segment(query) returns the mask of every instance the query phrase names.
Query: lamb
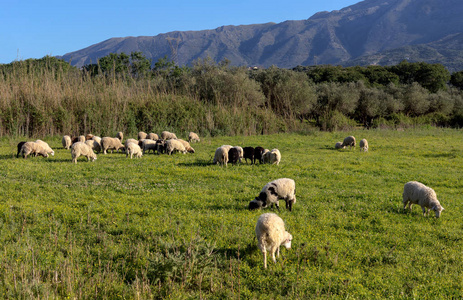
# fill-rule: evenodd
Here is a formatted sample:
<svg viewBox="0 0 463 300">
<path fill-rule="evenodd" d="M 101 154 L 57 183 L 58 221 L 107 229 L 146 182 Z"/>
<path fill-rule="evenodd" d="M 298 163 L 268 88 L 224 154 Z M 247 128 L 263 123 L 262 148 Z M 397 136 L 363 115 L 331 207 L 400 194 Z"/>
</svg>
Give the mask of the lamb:
<svg viewBox="0 0 463 300">
<path fill-rule="evenodd" d="M 258 197 L 257 197 L 249 203 L 249 209 L 254 209 L 263 208 L 275 205 L 279 211 L 279 205 L 278 200 L 281 199 L 285 200 L 286 204 L 286 208 L 290 211 L 292 211 L 292 206 L 296 203 L 295 188 L 295 182 L 293 179 L 285 178 L 281 178 L 270 182 L 265 185 L 260 193 Z"/>
<path fill-rule="evenodd" d="M 356 146 L 356 140 L 354 136 L 350 136 L 346 137 L 343 141 L 342 146 L 345 147 L 349 146 L 351 148 Z"/>
<path fill-rule="evenodd" d="M 126 150 L 129 143 L 134 143 L 138 145 L 139 143 L 139 141 L 134 139 L 127 139 L 124 144 L 124 148 L 125 146 Z"/>
<path fill-rule="evenodd" d="M 138 133 L 138 140 L 146 139 L 147 138 L 147 134 L 145 132 L 141 131 Z"/>
<path fill-rule="evenodd" d="M 200 142 L 200 138 L 199 137 L 196 133 L 192 132 L 189 132 L 188 139 L 190 143 L 194 141 L 195 142 Z"/>
<path fill-rule="evenodd" d="M 19 155 L 21 155 L 26 159 L 29 154 L 33 154 L 36 157 L 38 155 L 42 156 L 47 158 L 49 156 L 47 151 L 43 147 L 41 144 L 34 142 L 27 142 L 23 144 L 19 153 Z"/>
<path fill-rule="evenodd" d="M 143 154 L 141 149 L 137 142 L 129 142 L 126 147 L 126 157 L 128 157 L 130 155 L 131 160 L 132 159 L 134 154 L 137 158 L 141 158 Z"/>
<path fill-rule="evenodd" d="M 22 146 L 27 142 L 23 141 L 21 143 L 20 141 L 17 145 L 17 154 L 16 156 L 18 159 L 21 151 Z"/>
<path fill-rule="evenodd" d="M 223 146 L 216 149 L 213 161 L 214 164 L 218 164 L 227 166 L 228 160 L 229 160 L 228 155 L 228 153 L 229 149 L 226 149 L 228 148 Z"/>
<path fill-rule="evenodd" d="M 429 210 L 430 209 L 434 211 L 437 218 L 439 218 L 441 213 L 444 209 L 441 205 L 437 198 L 435 191 L 431 188 L 419 182 L 415 181 L 411 181 L 404 184 L 403 199 L 404 209 L 406 209 L 407 203 L 410 212 L 413 204 L 417 204 L 421 206 L 423 212 L 423 216 L 426 216 Z"/>
<path fill-rule="evenodd" d="M 53 156 L 54 156 L 54 152 L 50 146 L 49 145 L 49 144 L 39 139 L 35 141 L 35 142 L 39 144 L 44 148 L 47 153 L 52 155 Z"/>
<path fill-rule="evenodd" d="M 247 159 L 249 159 L 251 160 L 251 164 L 253 164 L 255 159 L 254 158 L 254 148 L 252 147 L 244 147 L 243 150 L 243 156 L 245 160 L 246 164 L 247 164 Z"/>
<path fill-rule="evenodd" d="M 154 140 L 158 140 L 159 138 L 159 136 L 155 133 L 149 133 L 147 136 L 148 139 Z"/>
<path fill-rule="evenodd" d="M 173 133 L 167 131 L 163 131 L 161 134 L 161 138 L 164 140 L 175 139 L 177 139 L 177 136 Z"/>
<path fill-rule="evenodd" d="M 119 151 L 119 149 L 125 150 L 124 146 L 118 138 L 107 137 L 103 137 L 101 140 L 101 147 L 103 151 L 104 154 L 107 154 L 107 150 L 111 150 L 111 154 L 113 149 L 114 150 Z"/>
<path fill-rule="evenodd" d="M 271 253 L 273 262 L 276 263 L 275 252 L 277 253 L 277 257 L 279 257 L 280 247 L 283 244 L 287 249 L 291 249 L 291 242 L 293 238 L 291 234 L 285 230 L 284 221 L 277 215 L 273 213 L 263 213 L 259 218 L 256 225 L 255 231 L 258 243 L 258 247 L 263 254 L 264 260 L 264 268 L 267 269 L 267 250 Z"/>
<path fill-rule="evenodd" d="M 64 148 L 68 150 L 69 150 L 72 144 L 72 141 L 70 136 L 68 135 L 64 135 L 62 139 L 62 143 L 63 147 Z"/>
<path fill-rule="evenodd" d="M 281 154 L 279 150 L 275 148 L 270 151 L 268 151 L 264 152 L 263 159 L 264 163 L 274 164 L 279 165 L 279 163 L 281 160 Z"/>
<path fill-rule="evenodd" d="M 120 140 L 122 143 L 123 137 L 123 133 L 122 132 L 118 132 L 116 135 L 116 138 Z"/>
<path fill-rule="evenodd" d="M 337 142 L 335 145 L 335 149 L 344 149 L 345 147 L 342 142 Z"/>
<path fill-rule="evenodd" d="M 234 147 L 232 147 L 228 152 L 228 161 L 234 165 L 236 165 L 239 161 L 240 160 L 239 153 L 238 149 Z"/>
<path fill-rule="evenodd" d="M 84 142 L 77 142 L 72 145 L 71 150 L 72 160 L 76 165 L 77 163 L 77 158 L 81 156 L 86 156 L 88 161 L 94 161 L 98 158 L 97 157 L 92 148 Z"/>
<path fill-rule="evenodd" d="M 184 154 L 186 154 L 187 150 L 186 149 L 182 143 L 176 139 L 170 139 L 166 141 L 166 151 L 168 155 L 170 155 L 175 151 L 181 152 Z"/>
<path fill-rule="evenodd" d="M 195 150 L 191 147 L 190 143 L 182 139 L 176 139 L 180 142 L 181 142 L 187 151 L 187 152 L 191 153 L 195 153 Z"/>
<path fill-rule="evenodd" d="M 359 143 L 360 148 L 362 151 L 367 152 L 369 147 L 368 145 L 368 141 L 366 139 L 362 139 Z"/>
</svg>

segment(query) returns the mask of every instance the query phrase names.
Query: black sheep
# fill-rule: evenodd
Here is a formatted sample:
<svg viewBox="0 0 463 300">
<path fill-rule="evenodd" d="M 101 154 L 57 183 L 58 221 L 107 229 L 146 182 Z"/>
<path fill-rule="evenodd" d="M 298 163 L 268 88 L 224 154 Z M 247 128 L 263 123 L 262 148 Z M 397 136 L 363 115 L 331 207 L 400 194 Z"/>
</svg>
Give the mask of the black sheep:
<svg viewBox="0 0 463 300">
<path fill-rule="evenodd" d="M 243 156 L 247 165 L 247 159 L 249 158 L 251 160 L 251 164 L 255 163 L 254 162 L 254 148 L 252 147 L 244 147 L 243 150 Z"/>
<path fill-rule="evenodd" d="M 238 163 L 239 159 L 239 153 L 237 149 L 235 148 L 231 148 L 228 153 L 228 162 L 232 163 L 234 165 Z"/>
<path fill-rule="evenodd" d="M 263 162 L 263 156 L 264 148 L 260 147 L 255 147 L 254 150 L 254 158 L 255 160 L 259 160 L 260 164 L 264 163 Z"/>
<path fill-rule="evenodd" d="M 16 157 L 18 158 L 22 147 L 26 142 L 24 141 L 20 142 L 17 144 L 17 155 Z"/>
</svg>

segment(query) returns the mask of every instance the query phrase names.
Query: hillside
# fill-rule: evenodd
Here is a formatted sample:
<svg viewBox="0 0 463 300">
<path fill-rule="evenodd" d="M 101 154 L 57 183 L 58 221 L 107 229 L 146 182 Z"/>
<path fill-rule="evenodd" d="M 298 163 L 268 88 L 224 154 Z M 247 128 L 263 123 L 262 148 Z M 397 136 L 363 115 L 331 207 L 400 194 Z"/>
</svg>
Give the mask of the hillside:
<svg viewBox="0 0 463 300">
<path fill-rule="evenodd" d="M 76 66 L 92 63 L 112 52 L 127 52 L 140 51 L 154 62 L 160 58 L 172 54 L 171 46 L 177 50 L 177 61 L 179 65 L 187 65 L 199 58 L 211 57 L 214 61 L 220 61 L 226 58 L 234 65 L 258 66 L 265 67 L 272 65 L 284 68 L 290 68 L 298 65 L 370 63 L 388 64 L 402 60 L 417 52 L 416 59 L 443 64 L 453 69 L 462 69 L 463 65 L 453 58 L 463 57 L 460 34 L 463 30 L 463 2 L 455 0 L 366 0 L 337 11 L 317 13 L 306 20 L 286 21 L 287 22 L 236 26 L 223 26 L 213 30 L 193 31 L 177 31 L 153 36 L 113 38 L 80 50 L 66 54 L 60 57 Z M 173 38 L 170 46 L 167 38 Z"/>
</svg>

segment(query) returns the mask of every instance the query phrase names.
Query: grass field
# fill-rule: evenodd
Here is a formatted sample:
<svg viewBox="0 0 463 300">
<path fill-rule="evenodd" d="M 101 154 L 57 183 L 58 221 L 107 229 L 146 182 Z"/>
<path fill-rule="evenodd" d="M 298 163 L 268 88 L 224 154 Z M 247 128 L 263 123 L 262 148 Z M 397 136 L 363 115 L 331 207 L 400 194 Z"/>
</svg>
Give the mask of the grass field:
<svg viewBox="0 0 463 300">
<path fill-rule="evenodd" d="M 463 130 L 424 128 L 404 131 L 366 131 L 258 136 L 205 138 L 194 146 L 196 154 L 155 155 L 148 154 L 139 159 L 130 160 L 120 153 L 101 155 L 92 163 L 81 158 L 76 165 L 72 164 L 70 152 L 62 148 L 60 137 L 43 138 L 55 151 L 55 157 L 15 159 L 17 139 L 2 138 L 0 147 L 0 298 L 8 299 L 149 299 L 153 298 L 186 299 L 283 299 L 336 298 L 373 299 L 396 298 L 437 299 L 463 297 L 463 195 Z M 293 237 L 292 250 L 282 249 L 276 265 L 269 258 L 267 270 L 263 269 L 263 257 L 257 247 L 254 230 L 259 215 L 273 210 L 250 211 L 245 208 L 267 182 L 282 177 L 294 178 L 297 200 L 292 212 L 287 212 L 282 201 L 279 213 Z M 243 165 L 223 167 L 211 164 L 215 149 L 223 144 L 277 148 L 283 153 L 280 165 Z M 401 196 L 404 184 L 412 180 L 421 181 L 435 190 L 444 210 L 440 218 L 424 217 L 416 205 L 411 213 L 403 211 Z M 370 150 L 366 153 L 356 150 L 334 150 L 334 144 L 349 134 L 369 140 Z"/>
</svg>

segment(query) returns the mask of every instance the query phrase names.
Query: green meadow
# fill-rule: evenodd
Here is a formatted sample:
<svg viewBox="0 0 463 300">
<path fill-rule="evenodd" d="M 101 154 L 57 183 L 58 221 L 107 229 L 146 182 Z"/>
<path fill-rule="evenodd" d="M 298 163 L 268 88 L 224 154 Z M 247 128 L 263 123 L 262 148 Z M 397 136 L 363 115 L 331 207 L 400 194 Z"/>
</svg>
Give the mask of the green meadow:
<svg viewBox="0 0 463 300">
<path fill-rule="evenodd" d="M 463 130 L 426 127 L 402 131 L 388 130 L 360 130 L 348 132 L 314 132 L 252 136 L 206 137 L 192 145 L 197 153 L 166 155 L 145 154 L 141 159 L 129 159 L 122 153 L 100 154 L 94 163 L 80 157 L 77 164 L 72 164 L 70 151 L 62 148 L 61 137 L 42 137 L 56 152 L 49 158 L 16 158 L 16 145 L 22 138 L 1 138 L 0 150 L 0 298 L 7 299 L 325 299 L 443 299 L 463 297 L 463 149 Z M 290 251 L 282 247 L 276 265 L 269 258 L 268 269 L 263 269 L 263 257 L 257 246 L 254 230 L 259 214 L 272 211 L 281 216 L 294 239 Z M 224 144 L 278 148 L 283 156 L 280 165 L 241 164 L 224 167 L 211 164 L 215 149 Z M 250 211 L 246 207 L 267 182 L 284 177 L 296 180 L 296 203 L 290 213 L 280 201 L 280 211 L 269 209 Z M 413 179 L 434 188 L 444 209 L 439 220 L 432 214 L 424 218 L 420 207 L 415 205 L 412 212 L 404 212 L 402 202 L 403 185 Z M 370 150 L 365 153 L 355 149 L 334 150 L 334 145 L 348 135 L 369 140 Z M 187 134 L 176 134 L 183 139 Z"/>
</svg>

